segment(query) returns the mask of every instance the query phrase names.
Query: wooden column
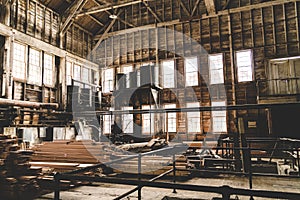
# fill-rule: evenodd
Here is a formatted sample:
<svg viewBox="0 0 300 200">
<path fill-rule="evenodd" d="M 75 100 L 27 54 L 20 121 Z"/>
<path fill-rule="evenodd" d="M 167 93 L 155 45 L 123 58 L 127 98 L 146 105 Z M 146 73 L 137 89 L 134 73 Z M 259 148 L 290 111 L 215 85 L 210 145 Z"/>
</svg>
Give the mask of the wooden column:
<svg viewBox="0 0 300 200">
<path fill-rule="evenodd" d="M 60 81 L 59 79 L 60 91 L 60 97 L 62 104 L 63 105 L 61 105 L 63 109 L 66 109 L 67 103 L 67 94 L 66 77 L 66 57 L 60 57 L 60 63 L 58 73 L 60 74 L 58 74 Z"/>
<path fill-rule="evenodd" d="M 13 90 L 12 71 L 13 60 L 14 46 L 14 32 L 12 32 L 11 36 L 7 37 L 6 36 L 5 49 L 5 53 L 6 57 L 4 57 L 4 75 L 6 79 L 5 82 L 5 97 L 9 99 L 12 99 L 13 97 L 12 90 Z"/>
</svg>

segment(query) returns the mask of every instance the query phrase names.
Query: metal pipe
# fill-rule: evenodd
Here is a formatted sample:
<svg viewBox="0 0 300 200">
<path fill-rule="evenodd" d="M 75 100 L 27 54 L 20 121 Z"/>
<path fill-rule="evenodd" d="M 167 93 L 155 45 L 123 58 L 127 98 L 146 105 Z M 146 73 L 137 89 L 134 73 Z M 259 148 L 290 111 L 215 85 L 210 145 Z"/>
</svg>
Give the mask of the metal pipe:
<svg viewBox="0 0 300 200">
<path fill-rule="evenodd" d="M 125 193 L 114 199 L 115 200 L 120 200 L 124 198 L 134 192 L 138 190 L 139 188 L 140 187 L 135 187 L 135 188 Z M 155 181 L 165 176 L 173 171 L 173 169 L 171 169 L 167 171 L 149 180 L 151 182 Z"/>
<path fill-rule="evenodd" d="M 60 174 L 60 180 L 76 180 L 94 182 L 111 183 L 116 184 L 133 185 L 137 185 L 141 184 L 142 187 L 146 187 L 163 188 L 171 189 L 176 188 L 176 189 L 192 191 L 207 192 L 225 194 L 225 196 L 229 196 L 234 194 L 238 195 L 263 197 L 274 198 L 288 199 L 299 200 L 300 198 L 300 193 L 290 192 L 285 192 L 273 191 L 248 189 L 234 188 L 227 186 L 206 186 L 202 185 L 180 184 L 176 184 L 168 182 L 154 182 L 134 180 L 121 179 L 113 178 L 101 177 L 79 176 Z"/>
<path fill-rule="evenodd" d="M 60 106 L 59 105 L 58 103 L 46 103 L 34 102 L 18 100 L 14 100 L 2 98 L 0 98 L 0 105 L 12 106 L 16 106 L 32 108 L 51 108 L 56 109 Z"/>
<path fill-rule="evenodd" d="M 138 155 L 138 180 L 140 183 L 141 179 L 141 161 L 142 157 L 140 152 Z M 142 188 L 141 184 L 138 184 L 138 200 L 141 200 L 141 192 Z"/>
</svg>

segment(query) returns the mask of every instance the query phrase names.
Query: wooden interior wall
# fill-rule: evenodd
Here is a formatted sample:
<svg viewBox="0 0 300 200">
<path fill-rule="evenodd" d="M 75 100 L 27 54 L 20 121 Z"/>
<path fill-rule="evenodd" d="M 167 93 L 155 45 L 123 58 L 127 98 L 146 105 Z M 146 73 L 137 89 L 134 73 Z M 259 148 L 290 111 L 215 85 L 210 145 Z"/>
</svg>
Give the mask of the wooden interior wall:
<svg viewBox="0 0 300 200">
<path fill-rule="evenodd" d="M 123 28 L 130 28 L 120 22 L 116 23 L 113 27 L 112 31 L 120 34 L 115 36 L 115 33 L 108 33 L 107 36 L 112 36 L 105 40 L 105 48 L 99 49 L 97 57 L 101 67 L 110 65 L 115 66 L 131 63 L 134 64 L 149 61 L 172 59 L 176 59 L 176 66 L 178 71 L 183 71 L 183 59 L 171 52 L 162 51 L 158 50 L 164 48 L 177 52 L 181 52 L 185 56 L 196 56 L 192 45 L 175 32 L 183 33 L 201 44 L 209 54 L 218 53 L 223 53 L 224 57 L 224 71 L 226 94 L 220 94 L 219 98 L 226 96 L 229 105 L 238 104 L 252 104 L 257 103 L 257 91 L 256 82 L 267 79 L 266 72 L 266 64 L 269 58 L 279 58 L 299 55 L 299 26 L 300 2 L 296 1 L 275 1 L 258 4 L 260 1 L 251 1 L 256 6 L 250 5 L 250 1 L 241 0 L 239 1 L 229 1 L 233 3 L 226 6 L 232 8 L 227 11 L 221 11 L 214 15 L 205 15 L 205 8 L 202 4 L 197 7 L 195 16 L 188 21 L 177 22 L 161 25 L 163 28 L 159 33 L 158 41 L 157 39 L 155 29 L 145 27 L 140 27 L 138 31 L 130 33 L 129 30 L 120 30 Z M 154 10 L 158 17 L 156 17 L 147 9 L 141 10 L 139 4 L 133 5 L 126 9 L 125 16 L 129 23 L 136 24 L 149 24 L 157 22 L 158 19 L 169 20 L 177 18 L 183 19 L 189 17 L 177 0 L 165 0 L 159 1 L 149 2 L 150 7 Z M 254 82 L 237 83 L 237 77 L 235 65 L 234 56 L 236 50 L 251 49 L 253 53 L 254 71 Z M 264 112 L 259 110 L 246 110 L 237 112 L 237 117 L 242 117 L 246 120 L 255 119 L 258 124 L 256 129 L 245 130 L 250 133 L 258 134 L 259 127 L 265 127 L 266 121 Z M 209 93 L 206 88 L 207 83 L 201 82 L 199 86 L 193 87 L 202 106 L 210 105 Z M 183 80 L 177 80 L 178 82 L 175 96 L 187 95 L 188 91 L 184 86 Z M 204 112 L 201 117 L 204 122 L 202 127 L 204 132 L 209 130 L 209 113 Z M 174 94 L 165 90 L 163 93 L 163 101 L 168 102 L 175 102 Z M 208 72 L 207 66 L 200 65 L 200 72 L 202 77 L 208 77 Z M 225 6 L 224 1 L 220 1 L 217 6 L 219 10 Z M 233 120 L 234 114 L 230 112 L 229 117 L 229 121 Z M 212 91 L 218 91 L 217 86 L 212 86 Z M 171 8 L 166 5 L 173 5 Z M 262 132 L 267 132 L 267 130 L 262 130 Z M 261 122 L 257 120 L 262 118 Z"/>
<path fill-rule="evenodd" d="M 42 4 L 36 1 L 32 0 L 16 0 L 11 4 L 10 11 L 10 26 L 22 32 L 55 46 L 60 47 L 60 36 L 59 38 L 60 26 L 61 20 L 59 14 L 48 8 Z M 62 39 L 63 47 L 66 50 L 76 55 L 81 57 L 86 58 L 92 47 L 92 34 L 85 30 L 75 23 L 68 29 L 68 33 L 66 33 Z"/>
</svg>

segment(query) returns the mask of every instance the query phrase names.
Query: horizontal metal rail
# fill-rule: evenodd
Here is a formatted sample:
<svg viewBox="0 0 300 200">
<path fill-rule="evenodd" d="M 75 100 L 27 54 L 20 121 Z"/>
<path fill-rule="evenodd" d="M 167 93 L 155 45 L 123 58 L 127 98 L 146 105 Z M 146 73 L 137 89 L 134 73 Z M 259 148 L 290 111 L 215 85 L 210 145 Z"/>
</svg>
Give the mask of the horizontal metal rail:
<svg viewBox="0 0 300 200">
<path fill-rule="evenodd" d="M 120 200 L 125 197 L 138 190 L 139 189 L 141 188 L 138 186 L 134 188 L 133 189 L 125 193 L 114 199 L 115 200 Z M 167 171 L 149 180 L 149 182 L 153 182 L 163 177 L 172 172 L 173 172 L 173 169 L 171 169 Z"/>
<path fill-rule="evenodd" d="M 164 109 L 160 108 L 156 109 L 144 109 L 124 110 L 104 111 L 87 111 L 81 114 L 85 114 L 88 115 L 90 114 L 95 115 L 95 113 L 98 115 L 104 115 L 125 114 L 134 114 L 155 113 L 159 113 L 180 112 L 192 112 L 215 111 L 236 110 L 244 110 L 259 109 L 263 109 L 283 106 L 300 106 L 300 102 L 297 102 L 293 103 L 282 103 L 262 104 L 249 104 L 237 105 L 217 106 L 203 106 L 199 107 L 181 108 L 170 108 Z"/>
<path fill-rule="evenodd" d="M 139 156 L 139 154 L 135 154 L 133 155 L 129 155 L 126 157 L 117 159 L 107 162 L 98 164 L 75 170 L 68 172 L 63 173 L 66 174 L 76 174 L 86 172 L 90 170 L 91 170 L 107 166 L 113 164 L 118 163 L 136 158 L 140 157 Z M 181 151 L 187 149 L 187 145 L 181 144 L 183 145 L 175 145 L 171 147 L 167 147 L 144 153 L 140 153 L 141 157 L 148 155 L 157 155 L 164 152 L 169 151 L 169 153 L 174 154 L 179 151 Z"/>
<path fill-rule="evenodd" d="M 129 180 L 113 178 L 97 177 L 78 176 L 65 174 L 55 174 L 55 181 L 66 180 L 74 180 L 83 181 L 96 182 L 116 184 L 129 185 L 138 185 L 142 187 L 148 187 L 161 188 L 172 189 L 177 188 L 175 189 L 194 191 L 203 192 L 216 193 L 221 194 L 224 200 L 230 199 L 230 195 L 238 195 L 251 196 L 271 198 L 275 198 L 295 200 L 300 200 L 300 193 L 286 192 L 269 191 L 263 190 L 245 189 L 237 188 L 233 188 L 229 186 L 207 186 L 197 185 L 183 184 L 164 182 L 155 182 L 136 180 Z M 55 196 L 58 197 L 60 196 Z"/>
</svg>

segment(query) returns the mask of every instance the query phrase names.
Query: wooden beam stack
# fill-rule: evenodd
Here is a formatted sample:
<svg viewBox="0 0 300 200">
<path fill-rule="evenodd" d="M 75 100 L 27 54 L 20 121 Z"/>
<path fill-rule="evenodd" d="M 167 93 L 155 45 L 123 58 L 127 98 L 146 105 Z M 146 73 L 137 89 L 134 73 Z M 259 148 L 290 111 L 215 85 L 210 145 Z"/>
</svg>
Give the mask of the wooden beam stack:
<svg viewBox="0 0 300 200">
<path fill-rule="evenodd" d="M 0 135 L 0 199 L 28 199 L 33 198 L 35 194 L 37 194 L 39 187 L 37 179 L 41 172 L 41 169 L 37 168 L 31 168 L 29 161 L 31 156 L 33 152 L 27 150 L 25 151 L 20 149 L 18 145 L 18 140 L 9 136 Z"/>
<path fill-rule="evenodd" d="M 70 171 L 86 166 L 103 162 L 109 161 L 110 157 L 110 152 L 103 151 L 104 145 L 102 144 L 91 141 L 77 141 L 57 140 L 59 141 L 48 142 L 44 142 L 33 147 L 34 153 L 30 164 L 34 166 L 39 166 L 44 169 L 48 168 L 52 171 L 59 172 L 63 172 Z"/>
</svg>

